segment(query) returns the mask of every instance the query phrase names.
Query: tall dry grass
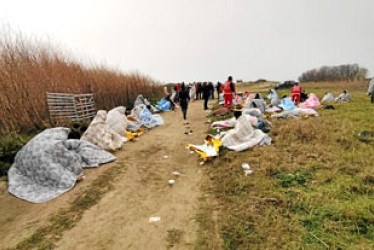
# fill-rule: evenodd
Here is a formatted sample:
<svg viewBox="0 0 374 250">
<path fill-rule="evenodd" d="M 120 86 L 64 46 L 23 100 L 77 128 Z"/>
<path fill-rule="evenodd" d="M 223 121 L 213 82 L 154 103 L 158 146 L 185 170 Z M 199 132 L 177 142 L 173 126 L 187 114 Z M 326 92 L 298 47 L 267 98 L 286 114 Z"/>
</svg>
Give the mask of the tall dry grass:
<svg viewBox="0 0 374 250">
<path fill-rule="evenodd" d="M 27 132 L 51 126 L 46 100 L 46 92 L 75 93 L 84 93 L 93 92 L 98 109 L 109 109 L 119 105 L 131 106 L 137 95 L 141 93 L 147 96 L 161 96 L 163 87 L 149 77 L 136 73 L 126 74 L 97 65 L 86 66 L 69 57 L 65 52 L 39 40 L 27 38 L 7 28 L 0 33 L 0 134 Z"/>
</svg>

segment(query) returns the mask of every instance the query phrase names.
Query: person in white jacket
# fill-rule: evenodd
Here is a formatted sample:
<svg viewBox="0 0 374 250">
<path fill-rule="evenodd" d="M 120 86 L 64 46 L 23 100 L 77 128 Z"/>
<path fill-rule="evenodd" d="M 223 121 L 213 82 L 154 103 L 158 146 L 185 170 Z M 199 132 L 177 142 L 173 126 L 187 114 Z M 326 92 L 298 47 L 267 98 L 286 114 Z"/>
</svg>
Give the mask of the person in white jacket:
<svg viewBox="0 0 374 250">
<path fill-rule="evenodd" d="M 372 96 L 371 97 L 371 103 L 374 103 L 374 77 L 373 77 L 370 82 L 369 85 L 368 91 L 368 95 Z"/>
</svg>

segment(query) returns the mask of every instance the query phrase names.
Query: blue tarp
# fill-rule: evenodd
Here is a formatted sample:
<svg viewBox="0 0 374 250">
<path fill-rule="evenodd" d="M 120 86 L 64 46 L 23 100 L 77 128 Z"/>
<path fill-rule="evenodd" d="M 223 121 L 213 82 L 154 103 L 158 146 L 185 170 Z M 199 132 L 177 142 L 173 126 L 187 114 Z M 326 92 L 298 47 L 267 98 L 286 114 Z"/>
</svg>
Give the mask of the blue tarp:
<svg viewBox="0 0 374 250">
<path fill-rule="evenodd" d="M 283 98 L 280 105 L 278 106 L 280 107 L 284 110 L 286 111 L 291 110 L 293 110 L 295 107 L 294 103 L 292 101 L 289 97 L 285 97 L 287 98 Z"/>
<path fill-rule="evenodd" d="M 171 110 L 171 106 L 169 101 L 168 101 L 164 98 L 162 98 L 158 103 L 156 107 L 161 110 L 163 110 L 170 111 Z"/>
</svg>

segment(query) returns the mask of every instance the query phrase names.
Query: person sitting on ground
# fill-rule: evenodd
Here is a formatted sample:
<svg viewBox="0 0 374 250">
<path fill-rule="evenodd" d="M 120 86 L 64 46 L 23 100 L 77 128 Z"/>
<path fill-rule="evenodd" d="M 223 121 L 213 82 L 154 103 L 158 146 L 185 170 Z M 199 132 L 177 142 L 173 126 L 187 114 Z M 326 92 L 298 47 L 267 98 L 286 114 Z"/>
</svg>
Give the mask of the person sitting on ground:
<svg viewBox="0 0 374 250">
<path fill-rule="evenodd" d="M 351 97 L 349 93 L 348 94 L 347 90 L 343 90 L 343 93 L 342 93 L 334 100 L 338 102 L 347 101 L 351 101 Z"/>
<path fill-rule="evenodd" d="M 308 95 L 305 90 L 304 88 L 300 94 L 300 102 L 303 102 L 307 100 L 308 99 Z"/>
<path fill-rule="evenodd" d="M 171 95 L 172 94 L 170 94 L 166 96 L 165 99 L 165 100 L 169 101 L 171 110 L 174 110 L 175 108 L 175 103 L 170 99 Z"/>
<path fill-rule="evenodd" d="M 252 102 L 252 106 L 256 108 L 260 109 L 261 113 L 263 114 L 265 113 L 266 105 L 265 101 L 262 99 L 261 98 L 260 94 L 258 93 L 257 92 Z"/>
<path fill-rule="evenodd" d="M 282 98 L 281 104 L 278 107 L 286 111 L 291 110 L 293 110 L 295 107 L 295 105 L 293 101 L 286 95 L 285 94 Z"/>
<path fill-rule="evenodd" d="M 373 77 L 370 82 L 369 85 L 368 91 L 368 95 L 371 96 L 371 103 L 374 103 L 374 77 Z"/>
</svg>

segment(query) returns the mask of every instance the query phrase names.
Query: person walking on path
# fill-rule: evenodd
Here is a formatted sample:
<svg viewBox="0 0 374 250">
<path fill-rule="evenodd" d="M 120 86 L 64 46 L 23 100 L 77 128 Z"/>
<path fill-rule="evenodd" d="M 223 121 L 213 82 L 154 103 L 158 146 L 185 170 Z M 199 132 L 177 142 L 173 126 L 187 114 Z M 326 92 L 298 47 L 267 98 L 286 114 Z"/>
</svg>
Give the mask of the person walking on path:
<svg viewBox="0 0 374 250">
<path fill-rule="evenodd" d="M 207 110 L 208 108 L 208 100 L 210 96 L 210 90 L 209 86 L 207 82 L 204 82 L 203 85 L 202 90 L 204 102 L 204 110 Z"/>
<path fill-rule="evenodd" d="M 291 98 L 294 103 L 296 98 L 296 104 L 299 104 L 300 102 L 300 100 L 302 89 L 298 84 L 299 83 L 295 83 L 295 84 L 291 89 L 292 94 Z"/>
<path fill-rule="evenodd" d="M 190 96 L 187 88 L 186 88 L 184 83 L 182 83 L 181 88 L 180 94 L 179 95 L 179 99 L 180 107 L 181 107 L 184 120 L 188 119 L 187 118 L 188 101 L 190 100 Z"/>
<path fill-rule="evenodd" d="M 371 103 L 374 103 L 374 77 L 373 77 L 370 82 L 369 85 L 368 91 L 368 95 L 372 96 L 371 97 Z"/>
<path fill-rule="evenodd" d="M 217 99 L 221 98 L 219 97 L 220 95 L 220 91 L 221 83 L 220 82 L 217 82 L 216 88 L 217 94 Z"/>
<path fill-rule="evenodd" d="M 233 107 L 232 102 L 233 97 L 233 93 L 235 93 L 235 86 L 232 81 L 232 76 L 229 76 L 227 81 L 224 84 L 223 92 L 224 94 L 224 107 L 228 108 L 227 107 L 229 104 L 229 108 L 231 108 Z"/>
</svg>

